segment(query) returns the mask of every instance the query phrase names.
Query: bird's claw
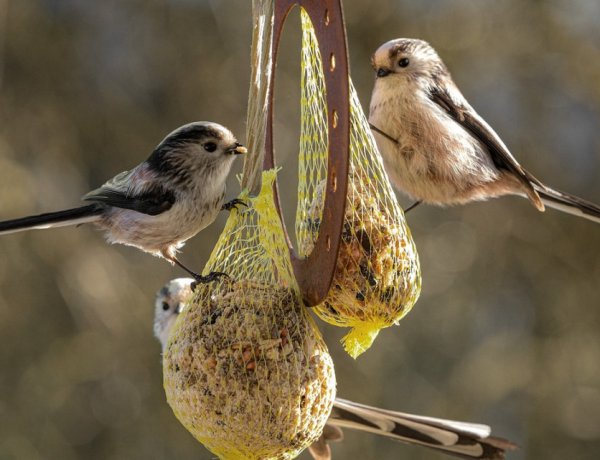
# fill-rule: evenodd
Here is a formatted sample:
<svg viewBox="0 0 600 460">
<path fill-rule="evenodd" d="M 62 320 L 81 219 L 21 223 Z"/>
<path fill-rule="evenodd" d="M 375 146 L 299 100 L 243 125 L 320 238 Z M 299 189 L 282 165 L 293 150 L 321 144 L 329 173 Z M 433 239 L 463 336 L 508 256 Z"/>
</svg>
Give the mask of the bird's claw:
<svg viewBox="0 0 600 460">
<path fill-rule="evenodd" d="M 232 209 L 236 209 L 237 211 L 237 206 L 239 205 L 243 206 L 248 207 L 247 203 L 240 199 L 236 198 L 237 199 L 233 199 L 228 202 L 224 203 L 221 208 L 221 210 L 231 211 Z"/>
<path fill-rule="evenodd" d="M 211 272 L 205 276 L 199 274 L 195 274 L 194 277 L 195 281 L 191 283 L 190 287 L 193 293 L 196 288 L 199 284 L 205 284 L 213 282 L 217 280 L 222 277 L 229 278 L 228 274 L 221 272 Z"/>
</svg>

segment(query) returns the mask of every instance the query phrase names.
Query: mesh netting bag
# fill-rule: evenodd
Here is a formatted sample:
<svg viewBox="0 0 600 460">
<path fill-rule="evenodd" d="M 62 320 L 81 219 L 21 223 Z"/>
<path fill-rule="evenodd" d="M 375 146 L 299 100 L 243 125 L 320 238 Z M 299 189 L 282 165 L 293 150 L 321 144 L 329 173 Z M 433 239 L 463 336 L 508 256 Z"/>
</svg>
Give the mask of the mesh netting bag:
<svg viewBox="0 0 600 460">
<path fill-rule="evenodd" d="M 412 308 L 420 293 L 421 282 L 419 262 L 416 249 L 402 211 L 392 189 L 367 121 L 353 86 L 350 81 L 351 94 L 350 133 L 350 160 L 347 199 L 339 253 L 332 287 L 325 300 L 315 308 L 316 314 L 329 324 L 353 328 L 343 339 L 344 349 L 355 358 L 369 348 L 381 329 L 395 324 Z M 301 127 L 298 205 L 296 219 L 296 234 L 300 256 L 309 255 L 317 239 L 323 209 L 327 167 L 327 130 L 325 88 L 321 57 L 311 21 L 307 13 L 302 9 L 302 72 Z"/>
<path fill-rule="evenodd" d="M 272 187 L 276 172 L 263 172 L 261 192 L 253 199 L 245 192 L 239 197 L 249 205 L 240 212 L 234 210 L 203 272 L 220 271 L 230 276 L 213 283 L 199 285 L 192 301 L 178 318 L 164 353 L 164 386 L 168 402 L 181 423 L 212 452 L 223 459 L 291 459 L 319 438 L 331 409 L 335 393 L 335 380 L 333 364 L 318 329 L 302 304 L 291 266 L 287 245 L 273 200 Z"/>
</svg>

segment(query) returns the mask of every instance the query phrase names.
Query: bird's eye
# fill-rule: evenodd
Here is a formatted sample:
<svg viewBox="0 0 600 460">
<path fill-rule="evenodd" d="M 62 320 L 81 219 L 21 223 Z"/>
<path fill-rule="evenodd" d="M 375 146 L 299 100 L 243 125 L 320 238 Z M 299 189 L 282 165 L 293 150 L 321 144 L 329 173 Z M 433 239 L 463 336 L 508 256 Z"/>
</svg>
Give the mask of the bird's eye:
<svg viewBox="0 0 600 460">
<path fill-rule="evenodd" d="M 170 306 L 166 301 L 163 301 L 162 304 L 162 309 L 165 311 L 169 310 Z"/>
<path fill-rule="evenodd" d="M 213 142 L 208 142 L 203 145 L 204 149 L 208 152 L 213 152 L 217 149 L 217 145 Z"/>
<path fill-rule="evenodd" d="M 410 61 L 407 57 L 403 58 L 398 61 L 398 65 L 403 68 L 407 67 L 409 65 Z"/>
</svg>

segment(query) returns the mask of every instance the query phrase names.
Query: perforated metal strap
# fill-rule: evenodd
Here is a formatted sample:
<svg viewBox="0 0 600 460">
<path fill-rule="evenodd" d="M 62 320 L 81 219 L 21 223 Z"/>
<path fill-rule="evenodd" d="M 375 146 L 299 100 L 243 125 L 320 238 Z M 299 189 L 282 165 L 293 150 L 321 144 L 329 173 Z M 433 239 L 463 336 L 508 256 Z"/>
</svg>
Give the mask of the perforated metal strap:
<svg viewBox="0 0 600 460">
<path fill-rule="evenodd" d="M 293 249 L 281 212 L 277 187 L 275 183 L 275 199 L 290 250 L 296 278 L 299 284 L 305 303 L 310 306 L 316 305 L 324 299 L 330 288 L 333 278 L 340 242 L 345 210 L 349 167 L 349 87 L 347 45 L 341 0 L 275 0 L 273 40 L 273 68 L 276 64 L 279 41 L 284 23 L 292 7 L 301 5 L 310 17 L 318 40 L 326 86 L 326 91 L 328 130 L 328 170 L 324 209 L 318 237 L 312 252 L 308 257 L 300 259 Z M 273 98 L 275 83 L 275 68 L 271 73 L 271 89 L 268 106 L 264 169 L 276 166 L 273 149 Z"/>
</svg>

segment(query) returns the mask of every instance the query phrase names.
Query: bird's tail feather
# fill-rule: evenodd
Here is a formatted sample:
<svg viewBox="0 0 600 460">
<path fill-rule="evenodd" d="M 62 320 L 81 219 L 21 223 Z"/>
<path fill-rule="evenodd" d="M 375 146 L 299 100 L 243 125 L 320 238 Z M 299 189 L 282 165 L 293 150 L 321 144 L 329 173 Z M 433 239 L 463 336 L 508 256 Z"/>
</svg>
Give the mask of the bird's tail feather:
<svg viewBox="0 0 600 460">
<path fill-rule="evenodd" d="M 546 187 L 533 186 L 545 205 L 569 214 L 581 217 L 600 223 L 600 206 L 573 195 Z"/>
<path fill-rule="evenodd" d="M 29 230 L 32 229 L 41 229 L 88 223 L 98 220 L 103 211 L 102 207 L 92 203 L 91 205 L 55 212 L 48 213 L 0 222 L 0 235 Z"/>
<path fill-rule="evenodd" d="M 411 444 L 416 444 L 428 447 L 453 456 L 470 459 L 486 459 L 493 460 L 504 459 L 505 450 L 516 450 L 516 445 L 506 440 L 490 436 L 491 428 L 485 425 L 460 422 L 414 415 L 381 409 L 363 405 L 337 398 L 327 424 L 373 433 Z"/>
</svg>

